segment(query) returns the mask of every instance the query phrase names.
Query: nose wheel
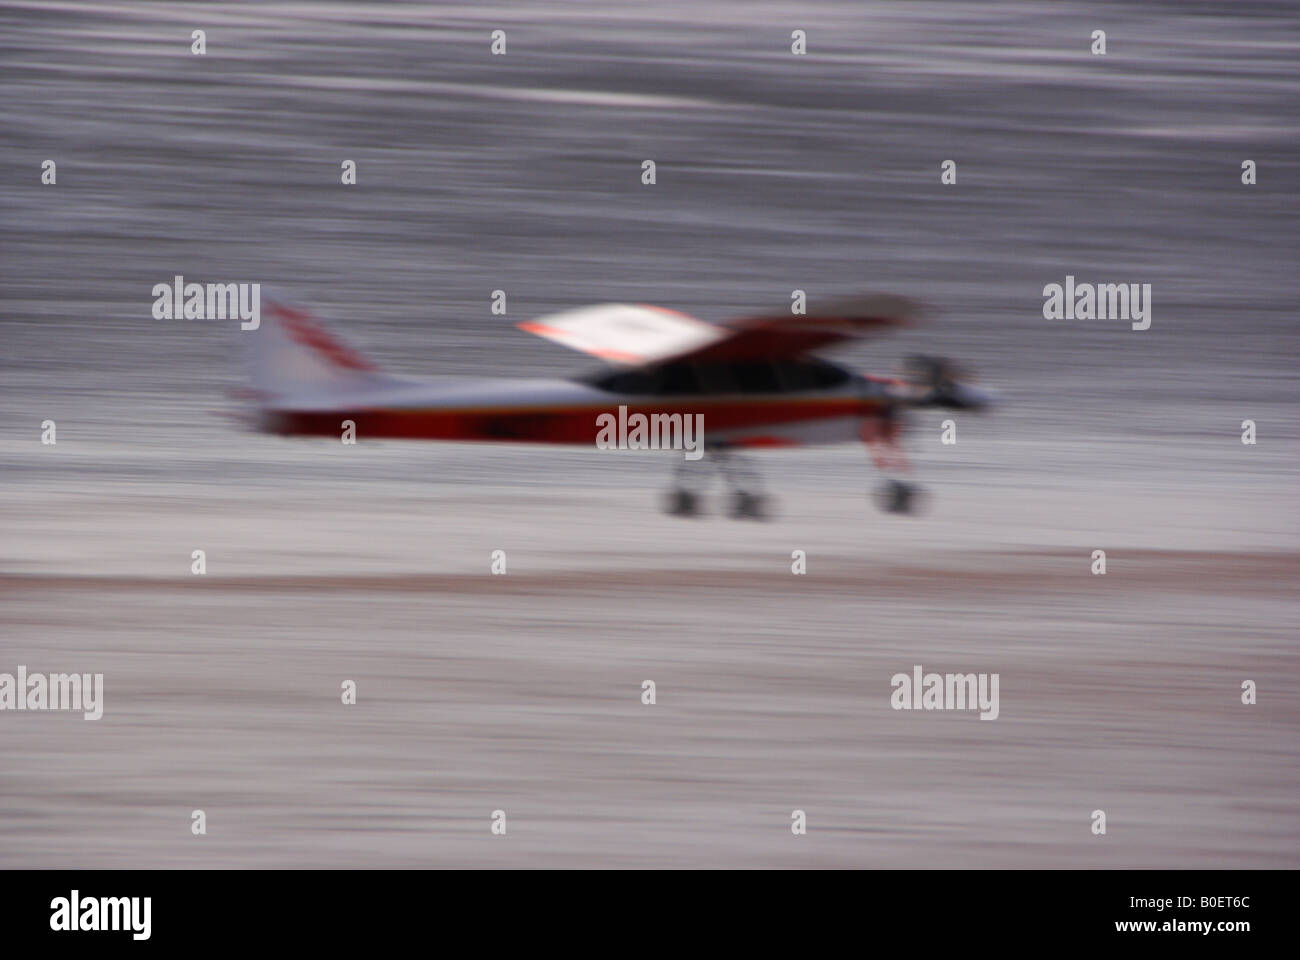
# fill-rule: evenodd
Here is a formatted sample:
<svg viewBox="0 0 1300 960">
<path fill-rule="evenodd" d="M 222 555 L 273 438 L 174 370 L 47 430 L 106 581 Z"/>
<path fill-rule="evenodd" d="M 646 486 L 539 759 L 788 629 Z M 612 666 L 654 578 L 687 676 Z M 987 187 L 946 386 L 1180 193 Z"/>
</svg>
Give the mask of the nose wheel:
<svg viewBox="0 0 1300 960">
<path fill-rule="evenodd" d="M 880 508 L 886 512 L 902 514 L 909 514 L 915 512 L 919 504 L 921 490 L 917 485 L 894 479 L 885 482 L 876 490 L 876 499 Z"/>
</svg>

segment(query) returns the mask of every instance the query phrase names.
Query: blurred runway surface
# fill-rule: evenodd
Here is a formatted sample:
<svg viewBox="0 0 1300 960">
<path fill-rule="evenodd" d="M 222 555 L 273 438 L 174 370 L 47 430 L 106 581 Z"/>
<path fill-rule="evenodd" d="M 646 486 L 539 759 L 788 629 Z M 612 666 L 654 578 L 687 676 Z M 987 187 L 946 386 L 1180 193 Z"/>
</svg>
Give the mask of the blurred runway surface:
<svg viewBox="0 0 1300 960">
<path fill-rule="evenodd" d="M 1296 369 L 1297 15 L 1286 3 L 663 3 L 651 5 L 178 4 L 4 3 L 0 162 L 0 668 L 105 673 L 105 715 L 0 714 L 0 866 L 1300 867 Z M 884 290 L 923 298 L 936 313 L 928 325 L 839 354 L 857 367 L 887 373 L 909 352 L 959 357 L 1005 400 L 990 417 L 958 416 L 958 444 L 939 444 L 941 412 L 916 412 L 909 446 L 931 507 L 917 519 L 881 515 L 868 499 L 877 475 L 856 446 L 770 454 L 758 459 L 781 511 L 771 524 L 674 520 L 657 513 L 669 459 L 577 449 L 293 441 L 244 433 L 222 416 L 237 380 L 229 324 L 153 320 L 151 286 L 179 274 L 195 282 L 264 282 L 294 291 L 379 364 L 403 373 L 563 377 L 588 365 L 512 325 L 557 309 L 610 300 L 659 303 L 713 320 L 810 296 Z M 912 669 L 1001 674 L 1001 716 L 892 711 L 889 679 Z M 1153 284 L 1152 329 L 1135 334 L 1124 321 L 1044 321 L 1041 289 L 1065 279 Z M 190 810 L 207 811 L 208 836 L 190 836 Z M 807 30 L 809 55 L 789 54 L 791 30 Z M 489 835 L 492 810 L 508 811 L 508 836 Z M 491 30 L 507 31 L 508 54 L 488 55 Z M 207 56 L 189 54 L 192 29 L 207 29 Z M 58 446 L 39 444 L 41 420 L 57 421 Z M 1107 30 L 1108 56 L 1089 54 L 1092 30 Z M 358 682 L 358 705 L 339 704 L 341 680 Z M 192 550 L 207 551 L 207 577 L 189 575 Z M 1093 549 L 1107 550 L 1107 576 L 1088 573 Z M 488 312 L 494 289 L 508 291 L 508 316 Z M 808 811 L 808 836 L 788 830 L 794 808 Z M 42 160 L 57 160 L 58 185 L 40 185 Z M 357 186 L 339 184 L 342 160 L 357 161 Z M 1107 836 L 1088 832 L 1093 809 L 1107 811 Z M 487 573 L 495 549 L 507 551 L 507 576 Z M 808 575 L 790 574 L 791 551 L 807 551 Z M 1243 159 L 1258 162 L 1258 185 L 1239 182 Z M 1240 704 L 1241 681 L 1258 682 L 1259 703 Z M 658 184 L 640 184 L 642 160 L 657 161 Z M 956 186 L 938 183 L 945 159 L 958 162 Z M 1258 445 L 1239 442 L 1246 418 L 1258 422 Z M 640 704 L 644 679 L 658 683 L 658 703 Z"/>
</svg>

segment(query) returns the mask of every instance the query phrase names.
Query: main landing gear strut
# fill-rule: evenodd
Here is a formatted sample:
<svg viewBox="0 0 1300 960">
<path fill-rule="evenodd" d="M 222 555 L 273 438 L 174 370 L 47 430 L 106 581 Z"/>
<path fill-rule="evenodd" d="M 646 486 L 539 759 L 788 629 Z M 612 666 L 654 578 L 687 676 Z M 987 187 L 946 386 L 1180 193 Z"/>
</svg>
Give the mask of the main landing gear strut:
<svg viewBox="0 0 1300 960">
<path fill-rule="evenodd" d="M 748 459 L 726 447 L 711 447 L 706 450 L 705 458 L 717 471 L 727 489 L 730 517 L 738 519 L 767 519 L 769 515 L 769 498 L 761 492 L 761 478 Z M 703 508 L 700 488 L 707 479 L 708 467 L 701 465 L 691 468 L 700 463 L 682 460 L 674 471 L 674 487 L 668 492 L 665 511 L 674 516 L 698 516 Z"/>
</svg>

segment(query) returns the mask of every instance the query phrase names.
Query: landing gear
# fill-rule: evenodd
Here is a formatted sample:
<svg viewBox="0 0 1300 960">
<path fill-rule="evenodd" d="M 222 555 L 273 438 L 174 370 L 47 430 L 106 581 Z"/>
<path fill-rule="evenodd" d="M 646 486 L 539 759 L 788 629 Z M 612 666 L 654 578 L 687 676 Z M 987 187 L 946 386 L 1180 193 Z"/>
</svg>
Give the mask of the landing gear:
<svg viewBox="0 0 1300 960">
<path fill-rule="evenodd" d="M 907 471 L 910 467 L 901 447 L 902 421 L 897 409 L 893 408 L 877 419 L 863 420 L 860 435 L 868 448 L 877 469 L 887 471 Z M 917 485 L 896 479 L 888 479 L 878 487 L 875 496 L 878 506 L 885 512 L 904 514 L 914 513 L 920 505 L 921 488 Z"/>
<path fill-rule="evenodd" d="M 674 487 L 666 493 L 664 504 L 666 513 L 672 516 L 683 517 L 695 517 L 700 515 L 702 508 L 702 499 L 699 489 L 705 468 L 690 469 L 692 462 L 682 459 L 674 470 Z"/>
<path fill-rule="evenodd" d="M 731 494 L 730 516 L 735 519 L 752 519 L 763 520 L 768 518 L 768 498 L 761 493 L 761 478 L 749 460 L 724 447 L 713 451 L 714 460 L 721 475 Z"/>
<path fill-rule="evenodd" d="M 767 498 L 761 495 L 737 490 L 733 495 L 730 513 L 731 517 L 737 519 L 757 519 L 761 520 L 767 518 Z"/>
<path fill-rule="evenodd" d="M 665 503 L 665 512 L 674 516 L 691 517 L 699 515 L 701 505 L 699 495 L 692 491 L 681 489 L 675 489 L 668 492 Z"/>
<path fill-rule="evenodd" d="M 708 465 L 695 461 L 699 466 L 692 470 L 692 462 L 683 460 L 678 466 L 674 475 L 675 486 L 666 497 L 666 513 L 675 516 L 697 516 L 701 512 L 702 498 L 694 486 L 707 481 L 709 468 L 714 467 L 728 489 L 729 497 L 728 515 L 736 519 L 769 519 L 769 498 L 761 493 L 761 481 L 757 472 L 747 460 L 726 447 L 708 447 L 705 455 Z"/>
<path fill-rule="evenodd" d="M 895 479 L 887 481 L 879 487 L 876 493 L 877 502 L 883 511 L 902 514 L 914 513 L 918 505 L 920 489 L 917 485 L 904 482 Z"/>
</svg>

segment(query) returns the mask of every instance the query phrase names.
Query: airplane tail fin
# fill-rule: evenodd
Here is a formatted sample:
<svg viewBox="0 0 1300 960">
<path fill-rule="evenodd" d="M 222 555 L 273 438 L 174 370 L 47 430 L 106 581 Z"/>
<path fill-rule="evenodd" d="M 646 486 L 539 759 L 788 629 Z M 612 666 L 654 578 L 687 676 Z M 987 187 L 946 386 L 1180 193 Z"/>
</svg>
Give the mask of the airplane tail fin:
<svg viewBox="0 0 1300 960">
<path fill-rule="evenodd" d="M 261 321 L 256 329 L 239 331 L 238 335 L 244 348 L 244 364 L 252 389 L 250 398 L 266 403 L 302 395 L 318 395 L 322 393 L 345 393 L 349 390 L 370 385 L 384 378 L 378 367 L 328 330 L 306 310 L 264 292 L 262 298 Z"/>
</svg>

